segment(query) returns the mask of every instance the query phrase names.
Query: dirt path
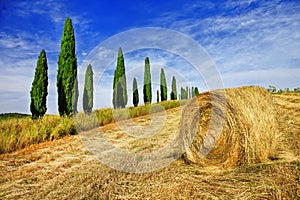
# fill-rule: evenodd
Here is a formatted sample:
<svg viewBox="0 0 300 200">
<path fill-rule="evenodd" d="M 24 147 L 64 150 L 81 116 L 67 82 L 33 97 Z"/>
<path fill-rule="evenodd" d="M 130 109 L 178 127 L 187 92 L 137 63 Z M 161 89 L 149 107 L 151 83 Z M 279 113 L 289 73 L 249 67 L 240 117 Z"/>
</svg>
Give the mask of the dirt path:
<svg viewBox="0 0 300 200">
<path fill-rule="evenodd" d="M 187 165 L 180 159 L 163 168 L 153 172 L 143 173 L 130 173 L 114 170 L 98 161 L 93 154 L 86 150 L 86 146 L 81 139 L 88 135 L 95 135 L 100 133 L 118 148 L 134 153 L 150 153 L 162 148 L 174 138 L 178 132 L 181 112 L 180 108 L 167 110 L 165 122 L 161 124 L 160 130 L 151 135 L 150 116 L 137 118 L 132 121 L 145 128 L 142 134 L 145 138 L 129 136 L 124 129 L 120 130 L 116 124 L 110 124 L 98 129 L 83 133 L 79 135 L 31 146 L 13 153 L 0 155 L 0 199 L 198 199 L 296 199 L 300 197 L 300 164 L 299 153 L 293 161 L 279 160 L 239 169 L 224 170 L 216 168 L 203 168 L 192 165 Z M 285 135 L 286 143 L 292 144 L 287 148 L 296 154 L 300 150 L 299 105 L 298 98 L 288 97 L 276 98 L 282 114 L 280 123 L 285 125 L 284 130 L 288 130 Z M 131 134 L 135 134 L 134 130 Z"/>
</svg>

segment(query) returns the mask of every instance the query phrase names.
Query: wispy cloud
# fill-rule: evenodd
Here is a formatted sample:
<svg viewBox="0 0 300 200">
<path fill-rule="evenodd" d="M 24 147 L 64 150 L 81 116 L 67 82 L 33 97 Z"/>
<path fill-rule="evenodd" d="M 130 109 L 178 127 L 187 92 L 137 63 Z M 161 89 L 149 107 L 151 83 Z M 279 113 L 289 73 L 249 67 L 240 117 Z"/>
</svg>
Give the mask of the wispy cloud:
<svg viewBox="0 0 300 200">
<path fill-rule="evenodd" d="M 260 73 L 260 70 L 269 71 L 270 76 L 275 69 L 279 69 L 281 72 L 285 73 L 286 81 L 282 81 L 280 87 L 294 87 L 299 82 L 292 82 L 296 79 L 291 79 L 288 77 L 293 76 L 291 68 L 300 68 L 300 62 L 299 56 L 300 48 L 300 14 L 300 4 L 296 2 L 274 1 L 253 1 L 248 0 L 238 1 L 230 1 L 223 3 L 215 3 L 210 7 L 225 7 L 222 11 L 206 18 L 196 18 L 198 17 L 179 19 L 177 13 L 168 13 L 167 18 L 164 13 L 160 19 L 165 26 L 179 31 L 185 33 L 198 41 L 212 57 L 221 73 L 227 75 L 231 73 L 253 71 Z M 196 13 L 204 8 L 200 6 L 190 5 L 188 12 L 192 10 Z M 270 79 L 267 73 L 262 73 L 257 76 L 265 76 L 265 81 L 260 82 L 265 86 Z M 228 76 L 223 77 L 225 84 Z M 236 87 L 242 83 L 236 82 Z M 230 86 L 234 85 L 233 82 Z"/>
</svg>

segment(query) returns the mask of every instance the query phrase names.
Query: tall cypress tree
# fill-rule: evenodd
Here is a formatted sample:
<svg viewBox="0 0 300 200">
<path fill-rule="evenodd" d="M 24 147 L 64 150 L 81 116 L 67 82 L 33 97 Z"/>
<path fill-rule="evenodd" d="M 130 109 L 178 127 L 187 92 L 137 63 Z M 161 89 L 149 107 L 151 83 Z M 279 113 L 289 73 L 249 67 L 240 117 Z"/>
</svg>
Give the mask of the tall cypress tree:
<svg viewBox="0 0 300 200">
<path fill-rule="evenodd" d="M 172 89 L 171 94 L 170 97 L 171 95 L 171 100 L 177 100 L 177 95 L 176 80 L 174 76 L 172 78 Z"/>
<path fill-rule="evenodd" d="M 150 103 L 151 103 L 152 99 L 152 94 L 151 83 L 151 79 L 150 64 L 149 59 L 150 58 L 146 57 L 145 62 L 144 79 L 143 93 L 144 101 L 145 104 Z"/>
<path fill-rule="evenodd" d="M 195 87 L 195 95 L 198 95 L 199 93 L 199 91 L 197 87 Z"/>
<path fill-rule="evenodd" d="M 139 102 L 139 95 L 138 91 L 136 78 L 134 78 L 133 81 L 133 104 L 136 108 Z"/>
<path fill-rule="evenodd" d="M 161 97 L 161 101 L 163 101 L 167 100 L 167 85 L 165 75 L 163 68 L 161 69 L 160 78 L 160 85 Z"/>
<path fill-rule="evenodd" d="M 92 66 L 90 63 L 87 67 L 85 75 L 84 91 L 83 96 L 83 109 L 86 114 L 90 114 L 92 112 L 93 104 L 93 73 Z"/>
<path fill-rule="evenodd" d="M 195 95 L 195 90 L 193 86 L 192 89 L 192 99 Z"/>
<path fill-rule="evenodd" d="M 68 18 L 65 20 L 63 34 L 61 42 L 61 51 L 59 56 L 58 65 L 57 81 L 58 101 L 58 111 L 61 116 L 65 115 L 69 116 L 72 114 L 77 112 L 78 91 L 77 72 L 77 60 L 75 52 L 75 38 L 74 31 L 71 18 Z"/>
<path fill-rule="evenodd" d="M 122 50 L 123 49 L 119 48 L 118 53 L 116 70 L 114 71 L 113 90 L 113 104 L 114 108 L 122 108 L 126 106 L 128 100 L 127 93 L 126 77 L 125 72 L 125 64 Z M 123 100 L 122 101 L 120 100 L 118 101 L 117 98 L 119 98 L 118 95 L 117 90 L 119 93 L 122 88 L 122 96 Z M 120 90 L 118 90 L 118 83 L 120 83 Z M 122 106 L 117 103 L 120 102 L 122 102 Z"/>
<path fill-rule="evenodd" d="M 42 50 L 38 58 L 36 67 L 35 72 L 34 81 L 33 79 L 32 87 L 30 92 L 31 98 L 30 110 L 32 114 L 32 119 L 36 119 L 42 117 L 43 117 L 47 110 L 46 103 L 48 92 L 47 88 L 48 86 L 48 68 L 46 54 L 45 50 Z"/>
<path fill-rule="evenodd" d="M 188 99 L 188 87 L 185 88 L 181 87 L 181 99 Z"/>
<path fill-rule="evenodd" d="M 116 92 L 117 90 L 116 95 L 117 93 L 116 100 L 118 106 L 120 106 L 117 108 L 124 108 L 125 106 L 124 98 L 123 94 L 123 90 L 121 82 L 118 82 L 116 88 Z"/>
<path fill-rule="evenodd" d="M 185 94 L 185 99 L 186 99 L 190 98 L 188 96 L 188 86 L 186 86 L 185 90 L 184 88 Z"/>
<path fill-rule="evenodd" d="M 157 90 L 157 104 L 159 101 L 159 90 Z"/>
</svg>

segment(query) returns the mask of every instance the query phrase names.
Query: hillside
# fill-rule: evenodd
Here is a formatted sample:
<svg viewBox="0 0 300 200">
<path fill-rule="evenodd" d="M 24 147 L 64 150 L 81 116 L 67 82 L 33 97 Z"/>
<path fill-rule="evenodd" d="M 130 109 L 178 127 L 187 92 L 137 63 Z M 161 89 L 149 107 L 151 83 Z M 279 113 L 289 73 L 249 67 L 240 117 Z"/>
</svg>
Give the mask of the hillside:
<svg viewBox="0 0 300 200">
<path fill-rule="evenodd" d="M 280 147 L 280 158 L 273 161 L 241 168 L 223 169 L 215 167 L 201 167 L 194 165 L 188 165 L 181 159 L 177 160 L 168 166 L 157 171 L 139 174 L 117 171 L 108 167 L 96 160 L 81 141 L 81 137 L 98 133 L 98 128 L 75 136 L 70 136 L 57 140 L 29 146 L 24 149 L 8 154 L 0 155 L 0 199 L 196 199 L 290 199 L 296 199 L 300 197 L 300 94 L 295 94 L 273 95 L 276 106 L 276 111 L 279 117 L 279 124 L 282 141 Z M 101 128 L 105 135 L 114 145 L 132 152 L 147 153 L 160 148 L 169 142 L 178 132 L 182 109 L 178 107 L 166 111 L 167 120 L 158 133 L 147 139 L 140 138 L 136 139 L 119 130 L 118 126 L 114 123 L 106 125 Z M 144 116 L 132 120 L 142 126 L 150 125 L 150 116 Z"/>
</svg>

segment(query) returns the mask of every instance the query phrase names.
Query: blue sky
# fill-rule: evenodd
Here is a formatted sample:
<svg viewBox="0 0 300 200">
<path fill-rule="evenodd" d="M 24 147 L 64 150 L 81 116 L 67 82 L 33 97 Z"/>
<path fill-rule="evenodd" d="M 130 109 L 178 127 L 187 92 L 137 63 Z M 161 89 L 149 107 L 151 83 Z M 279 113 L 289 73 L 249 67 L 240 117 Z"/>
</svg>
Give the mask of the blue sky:
<svg viewBox="0 0 300 200">
<path fill-rule="evenodd" d="M 259 85 L 265 87 L 269 85 L 274 85 L 280 88 L 292 88 L 300 86 L 300 1 L 280 1 L 276 0 L 266 1 L 253 0 L 201 1 L 178 0 L 170 1 L 123 1 L 103 0 L 99 1 L 39 0 L 26 1 L 6 0 L 0 0 L 0 113 L 7 112 L 13 112 L 30 113 L 29 108 L 30 101 L 29 94 L 37 60 L 40 50 L 45 49 L 47 54 L 49 71 L 49 78 L 48 113 L 57 113 L 56 77 L 57 61 L 60 49 L 60 43 L 65 17 L 71 17 L 74 26 L 76 41 L 76 48 L 79 70 L 84 71 L 82 64 L 92 50 L 104 41 L 116 34 L 135 28 L 158 27 L 174 30 L 184 34 L 197 41 L 207 53 L 215 64 L 225 87 L 236 87 L 244 85 Z M 149 56 L 154 71 L 162 66 L 166 67 L 167 84 L 171 83 L 171 76 L 181 73 L 180 68 L 186 64 L 181 58 L 175 59 L 179 63 L 174 63 L 174 55 L 160 51 L 150 51 L 146 52 L 139 54 L 135 52 L 125 54 L 126 65 L 129 71 L 143 66 L 144 56 Z M 108 69 L 108 75 L 97 83 L 102 90 L 102 99 L 96 97 L 97 101 L 95 108 L 111 106 L 111 74 Z M 202 91 L 207 89 L 202 78 L 197 79 L 187 69 L 185 79 L 189 80 L 190 85 L 199 87 Z M 129 77 L 127 81 L 129 92 L 132 85 L 132 81 Z M 153 73 L 153 80 L 158 82 L 158 75 Z M 138 78 L 138 83 L 142 84 L 142 76 Z M 111 71 L 115 67 L 112 62 Z M 153 90 L 154 94 L 156 90 L 157 84 Z M 155 94 L 152 101 L 156 100 Z M 184 80 L 181 84 L 187 84 Z"/>
</svg>

